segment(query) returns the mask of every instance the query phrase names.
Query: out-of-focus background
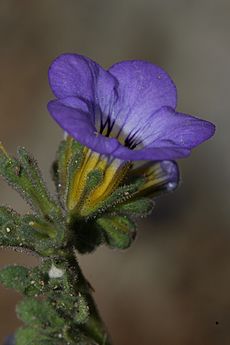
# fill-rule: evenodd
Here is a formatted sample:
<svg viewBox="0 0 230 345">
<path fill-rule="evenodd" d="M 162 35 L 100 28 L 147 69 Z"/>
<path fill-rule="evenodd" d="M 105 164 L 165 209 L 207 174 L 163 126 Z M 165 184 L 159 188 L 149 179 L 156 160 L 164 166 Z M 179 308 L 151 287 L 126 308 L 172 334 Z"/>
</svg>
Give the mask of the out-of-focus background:
<svg viewBox="0 0 230 345">
<path fill-rule="evenodd" d="M 49 175 L 49 170 L 58 144 L 63 134 L 46 110 L 47 101 L 52 98 L 47 81 L 47 69 L 52 59 L 62 52 L 77 52 L 88 56 L 106 67 L 118 61 L 128 59 L 146 59 L 163 67 L 173 78 L 178 88 L 179 99 L 178 110 L 196 115 L 216 123 L 217 129 L 215 137 L 195 151 L 189 159 L 180 162 L 183 180 L 181 187 L 176 193 L 159 199 L 155 211 L 152 216 L 139 222 L 139 235 L 133 247 L 125 252 L 113 251 L 101 246 L 94 254 L 79 258 L 82 266 L 94 288 L 96 300 L 116 345 L 230 345 L 230 263 L 229 188 L 230 162 L 229 157 L 230 41 L 230 0 L 68 0 L 0 0 L 0 139 L 11 153 L 15 153 L 17 145 L 25 145 L 38 160 L 51 189 L 53 188 Z M 5 335 L 12 333 L 19 324 L 14 312 L 15 304 L 21 297 L 12 291 L 0 288 L 0 335 L 2 340 Z M 13 207 L 20 212 L 28 212 L 28 206 L 6 184 L 0 181 L 0 201 Z M 34 265 L 37 259 L 5 250 L 0 250 L 0 265 L 16 262 Z"/>
</svg>

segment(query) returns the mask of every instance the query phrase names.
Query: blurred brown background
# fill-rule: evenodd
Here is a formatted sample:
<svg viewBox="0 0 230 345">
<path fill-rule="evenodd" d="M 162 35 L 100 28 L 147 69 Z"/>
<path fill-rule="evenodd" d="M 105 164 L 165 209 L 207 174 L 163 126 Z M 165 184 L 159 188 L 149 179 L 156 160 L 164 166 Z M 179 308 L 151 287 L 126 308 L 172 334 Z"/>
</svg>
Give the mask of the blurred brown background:
<svg viewBox="0 0 230 345">
<path fill-rule="evenodd" d="M 96 290 L 95 297 L 116 345 L 230 345 L 230 238 L 229 215 L 229 182 L 230 162 L 229 157 L 230 41 L 230 0 L 64 0 L 0 0 L 0 138 L 9 152 L 14 153 L 18 144 L 26 146 L 37 158 L 49 184 L 53 188 L 49 175 L 49 167 L 63 133 L 49 116 L 46 109 L 47 102 L 52 96 L 47 83 L 47 69 L 52 59 L 62 52 L 77 52 L 87 55 L 107 67 L 117 61 L 127 59 L 145 59 L 160 65 L 169 72 L 178 87 L 180 111 L 198 115 L 203 118 L 215 122 L 218 128 L 214 139 L 193 152 L 191 158 L 180 162 L 184 182 L 177 192 L 159 200 L 153 216 L 140 222 L 138 238 L 132 248 L 125 252 L 112 251 L 103 247 L 93 254 L 80 259 L 87 276 Z M 14 312 L 15 303 L 21 298 L 12 291 L 0 288 L 0 335 L 2 339 L 19 325 Z M 0 186 L 0 201 L 22 212 L 28 212 L 26 204 L 1 181 Z M 35 263 L 35 258 L 27 257 L 1 249 L 0 256 L 1 265 L 16 262 L 23 262 L 31 265 Z"/>
</svg>

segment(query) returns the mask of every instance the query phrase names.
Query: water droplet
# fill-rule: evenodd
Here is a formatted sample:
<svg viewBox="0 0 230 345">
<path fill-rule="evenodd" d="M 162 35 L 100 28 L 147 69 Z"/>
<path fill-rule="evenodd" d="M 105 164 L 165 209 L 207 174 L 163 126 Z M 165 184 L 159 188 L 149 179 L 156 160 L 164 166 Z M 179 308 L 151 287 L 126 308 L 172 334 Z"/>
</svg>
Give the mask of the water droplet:
<svg viewBox="0 0 230 345">
<path fill-rule="evenodd" d="M 167 185 L 167 189 L 168 191 L 172 191 L 176 188 L 177 184 L 176 182 L 169 182 Z"/>
</svg>

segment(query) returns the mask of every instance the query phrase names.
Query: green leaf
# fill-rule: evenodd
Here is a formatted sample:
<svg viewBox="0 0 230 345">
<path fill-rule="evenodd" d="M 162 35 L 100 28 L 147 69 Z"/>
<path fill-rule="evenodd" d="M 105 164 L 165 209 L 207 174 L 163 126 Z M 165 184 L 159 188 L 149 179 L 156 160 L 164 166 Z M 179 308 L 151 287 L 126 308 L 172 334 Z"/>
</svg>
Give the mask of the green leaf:
<svg viewBox="0 0 230 345">
<path fill-rule="evenodd" d="M 44 329 L 40 329 L 33 327 L 25 327 L 17 330 L 15 338 L 16 338 L 16 344 L 19 345 L 68 345 L 68 341 L 67 343 L 63 338 L 62 333 L 58 333 L 56 334 L 48 331 L 50 331 L 51 330 Z"/>
<path fill-rule="evenodd" d="M 117 216 L 109 215 L 98 219 L 97 222 L 104 231 L 104 233 L 105 239 L 108 245 L 113 248 L 125 249 L 129 247 L 132 242 L 135 238 L 136 232 L 136 226 L 128 217 L 124 216 Z"/>
<path fill-rule="evenodd" d="M 89 307 L 87 303 L 85 298 L 80 294 L 79 294 L 77 298 L 77 300 L 75 304 L 74 319 L 77 323 L 83 324 L 84 323 L 88 320 L 89 316 Z"/>
<path fill-rule="evenodd" d="M 29 284 L 29 271 L 27 268 L 20 266 L 10 266 L 3 268 L 0 272 L 0 281 L 4 286 L 8 288 L 12 288 L 19 292 L 24 293 L 26 289 Z"/>
<path fill-rule="evenodd" d="M 5 224 L 10 221 L 14 221 L 14 220 L 16 221 L 18 217 L 18 215 L 14 210 L 4 206 L 0 206 L 0 226 L 4 225 Z"/>
<path fill-rule="evenodd" d="M 11 209 L 6 207 L 0 207 L 0 246 L 4 246 L 17 247 L 28 249 L 34 251 L 43 256 L 49 256 L 55 254 L 63 244 L 63 238 L 65 231 L 65 224 L 60 221 L 58 224 L 48 222 L 34 215 L 29 215 L 21 216 Z"/>
<path fill-rule="evenodd" d="M 68 295 L 66 290 L 60 290 L 60 293 L 57 299 L 57 292 L 56 295 L 56 308 L 61 314 L 66 316 L 66 319 L 71 319 L 74 323 L 79 324 L 83 324 L 88 321 L 89 313 L 89 307 L 84 296 L 79 293 L 76 297 L 73 293 L 69 294 Z M 56 287 L 56 291 L 58 287 L 59 287 L 57 282 Z M 55 287 L 55 284 L 52 285 Z M 52 293 L 49 295 L 52 296 Z"/>
<path fill-rule="evenodd" d="M 21 293 L 28 296 L 37 296 L 43 294 L 47 290 L 48 284 L 48 275 L 41 271 L 39 267 L 36 267 L 32 269 L 27 268 L 22 266 L 14 265 L 15 266 L 10 266 L 3 268 L 0 272 L 0 281 L 4 286 L 8 288 L 12 288 Z"/>
<path fill-rule="evenodd" d="M 33 250 L 34 248 L 34 240 L 33 236 L 34 230 L 30 227 L 28 223 L 24 222 L 23 216 L 22 219 L 16 212 L 11 209 L 7 207 L 2 206 L 0 209 L 0 245 L 3 246 L 22 247 Z"/>
<path fill-rule="evenodd" d="M 34 205 L 38 207 L 38 210 L 47 218 L 55 218 L 61 216 L 61 211 L 56 202 L 51 197 L 47 190 L 47 188 L 43 179 L 39 168 L 37 163 L 33 157 L 27 152 L 25 148 L 19 147 L 17 152 L 18 154 L 18 159 L 21 164 L 21 169 L 24 169 L 28 179 L 30 182 L 30 186 L 31 192 L 33 189 L 32 197 L 32 201 Z"/>
<path fill-rule="evenodd" d="M 55 309 L 51 305 L 48 301 L 39 301 L 32 298 L 27 298 L 21 302 L 17 307 L 17 314 L 20 319 L 28 325 L 41 327 L 46 329 L 51 328 L 56 331 L 61 331 L 65 324 L 65 320 L 60 317 Z"/>
<path fill-rule="evenodd" d="M 44 337 L 40 334 L 38 329 L 30 328 L 21 328 L 17 330 L 15 338 L 16 340 L 16 344 L 19 345 L 52 345 L 51 340 L 48 342 L 47 343 L 48 339 L 46 335 L 44 340 Z"/>
<path fill-rule="evenodd" d="M 20 193 L 23 198 L 38 212 L 43 215 L 45 219 L 54 217 L 55 219 L 61 217 L 62 215 L 61 209 L 57 206 L 56 202 L 51 198 L 47 190 L 36 162 L 28 153 L 24 148 L 18 148 L 18 159 L 13 158 L 9 156 L 0 144 L 0 175 L 4 177 L 10 186 Z"/>
</svg>

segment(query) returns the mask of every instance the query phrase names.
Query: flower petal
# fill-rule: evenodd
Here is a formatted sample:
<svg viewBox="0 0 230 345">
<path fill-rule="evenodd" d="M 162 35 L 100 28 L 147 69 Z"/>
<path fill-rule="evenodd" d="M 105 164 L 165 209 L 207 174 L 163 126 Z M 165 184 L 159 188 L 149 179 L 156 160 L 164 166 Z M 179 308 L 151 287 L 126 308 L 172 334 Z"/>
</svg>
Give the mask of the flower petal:
<svg viewBox="0 0 230 345">
<path fill-rule="evenodd" d="M 194 117 L 180 113 L 176 113 L 170 108 L 163 108 L 153 116 L 152 122 L 144 128 L 142 128 L 142 132 L 143 148 L 132 150 L 122 145 L 117 139 L 106 137 L 98 133 L 94 125 L 93 115 L 88 109 L 86 103 L 74 97 L 67 97 L 69 98 L 49 102 L 48 109 L 53 117 L 69 135 L 73 137 L 82 144 L 101 154 L 105 154 L 128 161 L 133 160 L 151 160 L 155 161 L 160 160 L 169 160 L 186 157 L 190 154 L 191 149 L 207 139 L 213 135 L 215 129 L 214 125 L 206 121 L 200 120 Z"/>
<path fill-rule="evenodd" d="M 144 121 L 154 112 L 163 106 L 169 106 L 175 109 L 177 100 L 176 88 L 173 82 L 165 71 L 153 64 L 144 61 L 136 60 L 131 61 L 126 61 L 118 63 L 112 66 L 109 71 L 118 81 L 118 100 L 114 106 L 114 111 L 110 116 L 116 118 L 116 125 L 120 128 L 126 125 L 126 129 L 130 128 L 133 129 L 140 121 Z"/>
<path fill-rule="evenodd" d="M 118 148 L 120 144 L 116 139 L 110 138 L 105 137 L 97 132 L 94 123 L 93 114 L 89 111 L 88 111 L 86 103 L 74 97 L 69 97 L 62 100 L 56 100 L 48 102 L 48 109 L 52 116 L 56 121 L 67 133 L 78 141 L 82 144 L 102 154 L 112 154 Z"/>
<path fill-rule="evenodd" d="M 54 60 L 49 69 L 49 82 L 54 95 L 58 98 L 64 98 L 70 96 L 76 96 L 88 102 L 99 103 L 101 103 L 101 108 L 105 107 L 110 101 L 110 97 L 114 97 L 114 89 L 117 83 L 116 79 L 95 62 L 89 58 L 76 54 L 62 54 Z"/>
<path fill-rule="evenodd" d="M 186 148 L 176 147 L 159 147 L 145 148 L 137 150 L 132 150 L 122 145 L 118 145 L 120 146 L 112 153 L 114 157 L 129 161 L 148 160 L 154 161 L 165 160 L 172 160 L 187 157 L 191 152 L 190 150 Z"/>
<path fill-rule="evenodd" d="M 132 176 L 145 176 L 145 182 L 138 193 L 138 195 L 150 196 L 155 196 L 164 192 L 170 192 L 176 189 L 179 183 L 180 179 L 180 175 L 178 166 L 175 161 L 170 161 L 166 160 L 152 163 L 147 163 L 133 170 Z"/>
<path fill-rule="evenodd" d="M 142 144 L 137 145 L 137 149 L 131 150 L 125 147 L 120 147 L 114 152 L 114 156 L 124 159 L 135 160 L 172 160 L 185 157 L 189 155 L 192 149 L 208 139 L 215 133 L 215 126 L 211 123 L 207 121 L 201 120 L 193 116 L 175 112 L 172 108 L 164 107 L 155 113 L 145 122 L 140 122 L 138 127 L 135 128 L 136 138 L 133 139 Z"/>
<path fill-rule="evenodd" d="M 60 99 L 49 103 L 48 108 L 51 114 L 64 130 L 82 144 L 101 154 L 105 154 L 125 160 L 171 160 L 188 156 L 192 148 L 198 145 L 209 138 L 214 134 L 215 128 L 213 124 L 198 119 L 192 116 L 175 112 L 176 102 L 176 88 L 169 76 L 160 68 L 150 63 L 142 61 L 127 61 L 116 64 L 106 71 L 93 61 L 80 55 L 74 54 L 63 54 L 53 62 L 49 71 L 49 78 L 51 87 L 55 95 Z"/>
<path fill-rule="evenodd" d="M 142 127 L 143 145 L 148 148 L 153 147 L 179 147 L 189 149 L 189 150 L 195 147 L 211 137 L 214 133 L 216 127 L 211 123 L 207 121 L 199 119 L 193 116 L 177 112 L 176 112 L 171 108 L 167 107 L 163 107 L 150 118 L 147 125 L 144 127 Z"/>
</svg>

